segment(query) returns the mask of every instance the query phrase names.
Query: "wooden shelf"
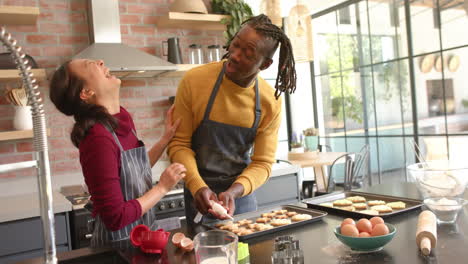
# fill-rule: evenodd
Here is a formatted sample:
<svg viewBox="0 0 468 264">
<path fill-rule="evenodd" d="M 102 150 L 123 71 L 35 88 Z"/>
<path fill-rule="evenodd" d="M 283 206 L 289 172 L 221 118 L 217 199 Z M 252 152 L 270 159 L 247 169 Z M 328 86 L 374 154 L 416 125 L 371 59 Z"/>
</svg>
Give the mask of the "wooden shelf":
<svg viewBox="0 0 468 264">
<path fill-rule="evenodd" d="M 0 142 L 3 141 L 16 140 L 20 139 L 24 139 L 33 138 L 33 130 L 16 130 L 12 131 L 8 131 L 0 132 Z M 47 130 L 47 134 L 48 136 L 50 135 L 50 131 L 48 128 Z"/>
<path fill-rule="evenodd" d="M 179 12 L 169 12 L 167 15 L 159 17 L 156 22 L 157 27 L 166 28 L 177 28 L 197 30 L 212 30 L 223 31 L 226 29 L 225 25 L 220 22 L 222 18 L 227 18 L 231 17 L 227 15 L 207 14 L 181 13 Z"/>
<path fill-rule="evenodd" d="M 24 6 L 0 6 L 0 25 L 35 25 L 40 12 L 38 7 Z"/>
<path fill-rule="evenodd" d="M 11 70 L 0 70 L 0 81 L 13 80 L 21 79 L 21 77 L 19 73 L 19 70 L 13 69 Z M 42 80 L 46 78 L 46 73 L 45 69 L 32 69 L 34 76 L 37 80 Z"/>
<path fill-rule="evenodd" d="M 189 70 L 196 67 L 203 65 L 204 64 L 177 64 L 178 69 L 175 71 L 168 72 L 161 75 L 163 77 L 171 77 L 169 78 L 181 77 Z"/>
</svg>

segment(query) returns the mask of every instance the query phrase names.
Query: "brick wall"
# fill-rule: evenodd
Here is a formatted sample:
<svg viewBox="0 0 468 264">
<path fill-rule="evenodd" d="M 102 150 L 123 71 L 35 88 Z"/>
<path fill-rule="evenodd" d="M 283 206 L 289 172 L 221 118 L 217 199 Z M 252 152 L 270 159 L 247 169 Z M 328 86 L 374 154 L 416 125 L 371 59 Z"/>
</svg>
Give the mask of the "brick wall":
<svg viewBox="0 0 468 264">
<path fill-rule="evenodd" d="M 40 68 L 46 68 L 49 78 L 56 67 L 82 50 L 89 44 L 87 16 L 87 0 L 0 0 L 0 5 L 12 5 L 39 6 L 41 14 L 35 26 L 7 26 L 7 30 L 16 38 L 27 53 L 35 58 Z M 122 42 L 130 46 L 138 48 L 146 52 L 162 57 L 162 51 L 161 42 L 170 37 L 179 36 L 184 62 L 188 62 L 187 51 L 189 43 L 198 43 L 204 46 L 215 43 L 223 44 L 222 32 L 194 31 L 178 29 L 168 29 L 158 28 L 155 21 L 157 17 L 166 14 L 171 0 L 119 0 Z M 121 105 L 128 109 L 134 119 L 139 136 L 145 141 L 146 145 L 151 145 L 158 140 L 162 133 L 165 113 L 169 106 L 168 97 L 176 94 L 179 78 L 156 78 L 154 79 L 143 79 L 123 80 L 121 90 Z M 65 116 L 57 111 L 48 98 L 48 83 L 46 79 L 40 83 L 41 92 L 45 102 L 47 125 L 50 130 L 49 142 L 52 178 L 63 175 L 80 173 L 81 169 L 78 159 L 78 152 L 69 139 L 69 133 L 73 124 L 73 118 Z M 0 142 L 0 164 L 32 159 L 32 140 L 23 140 L 7 141 Z M 14 81 L 10 83 L 0 83 L 0 131 L 12 130 L 13 108 L 3 96 L 7 85 L 12 86 L 18 86 Z M 5 174 L 0 174 L 0 180 L 13 180 L 35 175 L 35 171 L 29 170 Z M 0 47 L 0 52 L 6 51 Z"/>
</svg>

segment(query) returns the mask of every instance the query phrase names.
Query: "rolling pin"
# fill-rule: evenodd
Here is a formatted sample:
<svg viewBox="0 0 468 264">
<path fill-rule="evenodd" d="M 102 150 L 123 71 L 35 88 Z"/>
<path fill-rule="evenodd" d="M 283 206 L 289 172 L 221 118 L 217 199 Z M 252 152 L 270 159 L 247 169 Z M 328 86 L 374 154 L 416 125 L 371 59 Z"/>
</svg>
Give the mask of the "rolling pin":
<svg viewBox="0 0 468 264">
<path fill-rule="evenodd" d="M 422 253 L 422 254 L 426 256 L 430 254 L 432 248 L 435 248 L 437 241 L 437 228 L 436 217 L 433 212 L 428 210 L 424 210 L 426 211 L 421 212 L 419 216 L 418 221 L 416 235 L 416 242 Z"/>
</svg>

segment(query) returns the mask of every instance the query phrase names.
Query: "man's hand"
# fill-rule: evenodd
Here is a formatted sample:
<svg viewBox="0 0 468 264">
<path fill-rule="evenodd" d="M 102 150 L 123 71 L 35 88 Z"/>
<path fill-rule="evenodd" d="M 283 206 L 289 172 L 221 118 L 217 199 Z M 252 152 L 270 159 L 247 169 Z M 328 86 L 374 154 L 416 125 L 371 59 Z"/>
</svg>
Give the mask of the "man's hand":
<svg viewBox="0 0 468 264">
<path fill-rule="evenodd" d="M 197 210 L 204 215 L 208 213 L 211 208 L 210 200 L 212 200 L 216 202 L 218 202 L 217 194 L 213 192 L 210 188 L 206 187 L 203 187 L 197 191 L 194 198 L 195 205 Z"/>
<path fill-rule="evenodd" d="M 242 195 L 244 191 L 244 186 L 238 183 L 234 183 L 229 189 L 224 192 L 219 193 L 218 198 L 220 200 L 221 204 L 225 206 L 228 211 L 228 214 L 232 216 L 234 213 L 236 208 L 235 205 L 235 199 L 240 198 Z"/>
</svg>

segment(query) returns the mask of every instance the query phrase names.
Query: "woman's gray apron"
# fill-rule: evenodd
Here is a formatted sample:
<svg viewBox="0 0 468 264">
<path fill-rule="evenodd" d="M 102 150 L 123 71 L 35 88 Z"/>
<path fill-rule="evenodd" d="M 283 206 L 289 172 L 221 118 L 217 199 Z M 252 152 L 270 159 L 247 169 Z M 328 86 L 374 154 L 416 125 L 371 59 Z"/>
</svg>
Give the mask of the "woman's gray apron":
<svg viewBox="0 0 468 264">
<path fill-rule="evenodd" d="M 234 182 L 251 161 L 250 156 L 250 151 L 254 142 L 261 115 L 260 97 L 258 87 L 258 81 L 255 82 L 255 119 L 252 127 L 248 128 L 221 123 L 209 120 L 209 116 L 217 93 L 221 85 L 224 75 L 225 67 L 223 66 L 212 91 L 202 122 L 192 135 L 192 149 L 195 153 L 195 157 L 200 175 L 213 192 L 218 194 L 227 190 Z M 236 208 L 235 214 L 243 213 L 257 210 L 257 201 L 254 193 L 237 199 L 235 201 Z M 192 223 L 197 211 L 193 201 L 193 197 L 188 189 L 184 187 L 185 209 L 187 222 Z"/>
<path fill-rule="evenodd" d="M 140 197 L 152 188 L 152 174 L 149 161 L 143 141 L 139 141 L 139 147 L 124 151 L 115 133 L 112 130 L 111 132 L 120 150 L 120 162 L 121 166 L 120 171 L 120 182 L 121 188 L 125 201 L 129 201 Z M 96 216 L 91 244 L 94 247 L 104 245 L 110 242 L 118 241 L 129 238 L 130 233 L 133 227 L 140 224 L 144 224 L 150 227 L 156 219 L 155 218 L 154 206 L 144 215 L 141 218 L 134 222 L 117 231 L 111 231 L 106 228 L 99 215 Z M 135 131 L 132 131 L 136 135 Z"/>
</svg>

